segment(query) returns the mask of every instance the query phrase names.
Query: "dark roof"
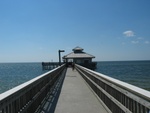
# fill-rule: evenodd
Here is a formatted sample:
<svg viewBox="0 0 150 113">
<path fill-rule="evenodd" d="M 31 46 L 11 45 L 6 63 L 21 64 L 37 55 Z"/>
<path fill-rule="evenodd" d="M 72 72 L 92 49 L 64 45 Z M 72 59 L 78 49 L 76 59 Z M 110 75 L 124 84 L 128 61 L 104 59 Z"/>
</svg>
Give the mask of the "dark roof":
<svg viewBox="0 0 150 113">
<path fill-rule="evenodd" d="M 83 51 L 84 49 L 78 46 L 73 49 L 71 50 L 76 51 Z"/>
</svg>

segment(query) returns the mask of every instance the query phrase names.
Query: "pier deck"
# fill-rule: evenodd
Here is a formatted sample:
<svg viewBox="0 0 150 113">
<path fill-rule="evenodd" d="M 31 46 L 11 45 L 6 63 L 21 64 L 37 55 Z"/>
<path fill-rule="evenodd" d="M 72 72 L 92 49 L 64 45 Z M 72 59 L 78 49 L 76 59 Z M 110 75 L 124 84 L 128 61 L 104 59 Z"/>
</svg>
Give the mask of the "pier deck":
<svg viewBox="0 0 150 113">
<path fill-rule="evenodd" d="M 92 91 L 84 81 L 84 80 L 81 76 L 76 70 L 72 70 L 71 68 L 68 68 L 64 79 L 64 82 L 61 87 L 62 87 L 60 90 L 60 88 L 56 90 L 53 93 L 54 96 L 55 94 L 55 99 L 53 99 L 53 102 L 49 101 L 52 98 L 51 95 L 45 105 L 40 112 L 48 113 L 68 113 L 107 113 L 107 112 L 93 93 Z M 55 103 L 55 106 L 54 106 L 51 104 L 49 103 Z M 58 85 L 57 86 L 58 88 Z M 57 92 L 57 95 L 56 93 Z"/>
<path fill-rule="evenodd" d="M 77 71 L 75 70 L 71 71 L 73 70 L 70 68 L 68 68 L 67 71 L 63 86 L 60 94 L 56 108 L 55 113 L 107 113 L 103 106 L 100 103 L 96 97 L 86 84 Z"/>
</svg>

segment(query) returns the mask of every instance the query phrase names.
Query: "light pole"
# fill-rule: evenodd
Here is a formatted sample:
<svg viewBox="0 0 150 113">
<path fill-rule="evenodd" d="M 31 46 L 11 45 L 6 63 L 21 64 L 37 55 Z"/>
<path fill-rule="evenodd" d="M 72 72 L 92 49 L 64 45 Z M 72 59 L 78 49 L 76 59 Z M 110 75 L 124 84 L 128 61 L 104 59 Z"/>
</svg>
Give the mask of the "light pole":
<svg viewBox="0 0 150 113">
<path fill-rule="evenodd" d="M 64 52 L 66 52 L 64 50 L 60 50 L 58 51 L 59 57 L 59 67 L 61 64 L 61 54 L 59 53 Z"/>
</svg>

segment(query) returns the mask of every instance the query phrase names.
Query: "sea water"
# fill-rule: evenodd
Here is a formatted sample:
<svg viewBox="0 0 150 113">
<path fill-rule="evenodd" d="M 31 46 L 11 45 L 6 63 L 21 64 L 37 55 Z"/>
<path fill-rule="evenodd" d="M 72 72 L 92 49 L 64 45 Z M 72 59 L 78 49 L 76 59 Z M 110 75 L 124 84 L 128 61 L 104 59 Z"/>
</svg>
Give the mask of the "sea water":
<svg viewBox="0 0 150 113">
<path fill-rule="evenodd" d="M 97 65 L 97 69 L 95 71 L 102 73 L 109 76 L 120 80 L 128 83 L 139 87 L 150 91 L 150 61 L 114 61 L 110 62 L 98 62 Z"/>
<path fill-rule="evenodd" d="M 103 62 L 97 62 L 97 68 L 95 71 L 102 73 L 109 76 L 120 80 L 134 85 L 150 91 L 150 61 L 116 61 L 110 62 L 107 61 Z M 42 66 L 41 63 L 0 63 L 0 93 L 2 93 L 16 86 L 21 84 L 38 76 L 48 71 L 46 70 L 42 70 Z"/>
<path fill-rule="evenodd" d="M 0 93 L 4 92 L 16 86 L 21 84 L 38 76 L 48 71 L 44 71 L 43 72 L 41 63 L 0 63 Z"/>
</svg>

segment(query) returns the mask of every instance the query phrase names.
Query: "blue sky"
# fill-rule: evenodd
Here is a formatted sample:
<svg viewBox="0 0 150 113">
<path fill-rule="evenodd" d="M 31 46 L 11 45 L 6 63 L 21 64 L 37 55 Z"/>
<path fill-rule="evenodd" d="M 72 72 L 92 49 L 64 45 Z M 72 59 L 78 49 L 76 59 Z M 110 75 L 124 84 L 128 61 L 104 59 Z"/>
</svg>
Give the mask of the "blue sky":
<svg viewBox="0 0 150 113">
<path fill-rule="evenodd" d="M 0 62 L 31 62 L 54 61 L 58 61 L 58 49 L 64 49 L 65 51 L 62 56 L 71 52 L 74 47 L 79 46 L 83 48 L 85 52 L 89 53 L 97 57 L 93 60 L 100 61 L 107 61 L 130 60 L 150 60 L 150 0 L 86 0 L 21 0 L 1 0 L 0 3 Z"/>
</svg>

